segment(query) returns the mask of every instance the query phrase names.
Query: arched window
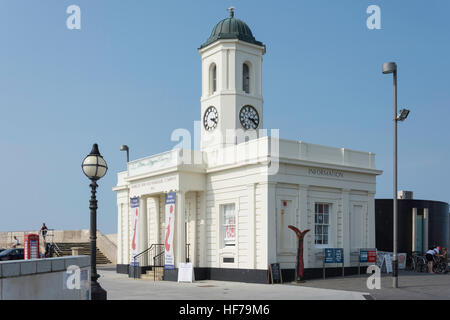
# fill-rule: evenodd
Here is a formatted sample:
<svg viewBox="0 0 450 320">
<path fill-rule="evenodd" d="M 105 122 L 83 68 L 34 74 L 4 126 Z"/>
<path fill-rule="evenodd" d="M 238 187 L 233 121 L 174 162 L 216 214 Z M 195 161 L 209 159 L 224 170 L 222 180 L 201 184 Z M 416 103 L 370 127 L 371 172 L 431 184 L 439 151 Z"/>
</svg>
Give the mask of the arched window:
<svg viewBox="0 0 450 320">
<path fill-rule="evenodd" d="M 243 66 L 243 91 L 246 93 L 250 93 L 250 69 L 247 63 L 244 63 Z"/>
<path fill-rule="evenodd" d="M 213 63 L 210 68 L 210 94 L 212 94 L 216 92 L 217 88 L 217 69 L 215 64 Z"/>
</svg>

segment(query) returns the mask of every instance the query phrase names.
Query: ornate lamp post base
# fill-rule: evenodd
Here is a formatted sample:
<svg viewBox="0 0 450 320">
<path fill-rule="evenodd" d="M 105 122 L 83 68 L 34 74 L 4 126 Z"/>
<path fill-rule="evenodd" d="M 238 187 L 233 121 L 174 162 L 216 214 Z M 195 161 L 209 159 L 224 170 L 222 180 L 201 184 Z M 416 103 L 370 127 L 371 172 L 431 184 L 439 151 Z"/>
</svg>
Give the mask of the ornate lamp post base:
<svg viewBox="0 0 450 320">
<path fill-rule="evenodd" d="M 91 300 L 107 300 L 107 294 L 106 290 L 103 289 L 97 281 L 91 281 Z"/>
</svg>

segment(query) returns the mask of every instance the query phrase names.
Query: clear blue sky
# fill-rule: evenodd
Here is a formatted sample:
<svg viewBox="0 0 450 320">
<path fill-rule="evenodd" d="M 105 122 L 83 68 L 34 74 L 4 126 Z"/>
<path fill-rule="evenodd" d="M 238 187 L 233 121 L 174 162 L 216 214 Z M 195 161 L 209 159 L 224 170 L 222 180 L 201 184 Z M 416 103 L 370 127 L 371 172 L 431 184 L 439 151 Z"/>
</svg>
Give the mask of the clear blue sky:
<svg viewBox="0 0 450 320">
<path fill-rule="evenodd" d="M 381 75 L 382 62 L 397 61 L 399 68 L 399 107 L 407 107 L 412 110 L 410 118 L 399 126 L 399 189 L 414 190 L 416 198 L 449 201 L 450 172 L 446 166 L 449 160 L 450 72 L 450 2 L 445 0 L 416 1 L 346 0 L 271 1 L 251 0 L 142 1 L 92 0 L 0 0 L 0 168 L 0 230 L 22 230 L 39 228 L 43 221 L 51 228 L 77 229 L 89 227 L 89 180 L 82 174 L 80 164 L 96 142 L 109 165 L 109 172 L 99 183 L 98 228 L 105 233 L 117 232 L 116 194 L 110 189 L 116 184 L 116 173 L 125 169 L 125 153 L 118 151 L 121 144 L 129 145 L 134 159 L 169 150 L 175 145 L 169 138 L 175 128 L 193 129 L 193 121 L 200 119 L 201 64 L 197 49 L 209 36 L 214 25 L 228 15 L 226 8 L 234 4 L 237 17 L 248 23 L 257 39 L 268 45 L 263 67 L 264 123 L 267 128 L 280 128 L 281 137 L 319 144 L 375 152 L 377 168 L 385 171 L 377 180 L 377 197 L 392 197 L 392 76 Z M 74 3 L 82 9 L 82 30 L 66 29 L 66 8 Z M 366 8 L 374 3 L 381 7 L 382 30 L 368 30 Z"/>
</svg>

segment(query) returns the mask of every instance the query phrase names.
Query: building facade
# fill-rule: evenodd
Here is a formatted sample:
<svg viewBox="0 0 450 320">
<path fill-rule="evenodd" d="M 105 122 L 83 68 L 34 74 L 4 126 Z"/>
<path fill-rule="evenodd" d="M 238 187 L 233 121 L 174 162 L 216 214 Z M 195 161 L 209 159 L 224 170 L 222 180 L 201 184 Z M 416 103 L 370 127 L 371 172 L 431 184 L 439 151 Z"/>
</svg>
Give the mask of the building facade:
<svg viewBox="0 0 450 320">
<path fill-rule="evenodd" d="M 450 244 L 450 222 L 449 207 L 448 203 L 437 201 L 412 199 L 412 196 L 408 198 L 399 198 L 398 203 L 398 251 L 406 253 L 418 252 L 421 253 L 425 252 L 431 247 L 437 246 L 449 248 Z M 376 243 L 378 249 L 384 251 L 392 252 L 393 242 L 393 199 L 375 199 Z"/>
<path fill-rule="evenodd" d="M 158 244 L 167 244 L 168 226 L 166 222 L 166 197 L 168 193 L 175 193 L 173 229 L 174 270 L 164 270 L 164 280 L 175 280 L 178 265 L 188 260 L 193 263 L 196 279 L 210 279 L 255 282 L 266 282 L 268 264 L 279 263 L 285 278 L 293 278 L 296 259 L 296 235 L 287 227 L 292 224 L 302 230 L 311 229 L 305 238 L 304 250 L 305 276 L 323 267 L 320 257 L 324 248 L 344 248 L 345 267 L 357 266 L 357 261 L 352 262 L 351 253 L 363 248 L 375 248 L 375 230 L 374 197 L 376 190 L 376 176 L 382 173 L 375 167 L 375 155 L 370 153 L 316 145 L 303 142 L 279 139 L 275 131 L 269 136 L 263 129 L 262 68 L 265 45 L 255 39 L 249 27 L 231 11 L 229 17 L 219 22 L 213 30 L 209 39 L 199 48 L 202 64 L 202 91 L 200 112 L 202 121 L 200 150 L 175 149 L 164 153 L 129 162 L 126 171 L 119 173 L 117 186 L 113 189 L 117 194 L 118 216 L 118 272 L 127 272 L 133 255 Z M 131 198 L 138 202 L 139 214 L 131 207 Z"/>
</svg>

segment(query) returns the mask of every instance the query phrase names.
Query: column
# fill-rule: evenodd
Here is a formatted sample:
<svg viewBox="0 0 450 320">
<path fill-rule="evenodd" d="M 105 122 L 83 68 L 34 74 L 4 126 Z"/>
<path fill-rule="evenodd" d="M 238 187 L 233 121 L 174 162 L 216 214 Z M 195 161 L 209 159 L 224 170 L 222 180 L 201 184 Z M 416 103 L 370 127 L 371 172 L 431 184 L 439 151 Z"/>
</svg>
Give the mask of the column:
<svg viewBox="0 0 450 320">
<path fill-rule="evenodd" d="M 122 239 L 123 243 L 123 247 L 121 249 L 123 252 L 123 259 L 122 263 L 125 264 L 130 264 L 130 256 L 131 252 L 130 247 L 130 236 L 131 238 L 130 231 L 130 200 L 128 195 L 127 199 L 127 203 L 124 204 L 124 211 L 125 219 L 124 223 L 125 227 L 124 233 Z"/>
<path fill-rule="evenodd" d="M 350 237 L 350 214 L 349 210 L 350 202 L 350 190 L 346 189 L 342 189 L 342 208 L 341 206 L 342 213 L 342 219 L 343 225 L 342 229 L 343 235 L 344 261 L 344 266 L 350 266 L 350 252 L 351 248 Z"/>
<path fill-rule="evenodd" d="M 200 215 L 199 219 L 200 219 L 199 242 L 199 267 L 207 267 L 207 253 L 206 248 L 207 250 L 206 235 L 206 199 L 205 201 L 206 193 L 204 192 L 200 192 L 200 199 L 199 204 L 200 206 L 199 211 Z"/>
<path fill-rule="evenodd" d="M 124 233 L 122 225 L 123 225 L 124 211 L 124 204 L 122 203 L 118 203 L 118 222 L 117 243 L 117 264 L 123 264 L 123 242 L 122 240 L 124 236 L 123 232 Z"/>
<path fill-rule="evenodd" d="M 301 231 L 303 231 L 308 228 L 311 229 L 308 223 L 308 191 L 309 185 L 299 185 L 299 200 L 297 226 Z M 313 230 L 306 234 L 303 244 L 304 248 L 303 254 L 304 264 L 305 269 L 310 267 L 310 263 L 309 259 L 311 247 L 308 245 L 310 242 L 306 240 L 311 237 L 312 237 L 313 231 Z"/>
<path fill-rule="evenodd" d="M 175 240 L 174 247 L 175 253 L 174 251 L 175 257 L 175 267 L 179 267 L 179 263 L 185 263 L 185 212 L 184 208 L 185 200 L 185 191 L 179 191 L 176 195 L 176 207 L 175 228 L 175 232 L 174 236 Z"/>
<path fill-rule="evenodd" d="M 429 238 L 428 239 L 428 234 L 429 228 L 428 230 L 429 220 L 429 215 L 428 208 L 424 208 L 423 215 L 423 251 L 425 252 L 428 250 L 429 246 L 428 242 Z"/>
<path fill-rule="evenodd" d="M 191 243 L 191 251 L 190 258 L 193 265 L 198 267 L 198 262 L 197 255 L 198 257 L 197 235 L 198 231 L 197 229 L 198 213 L 197 206 L 197 202 L 198 196 L 197 198 L 198 193 L 197 192 L 193 192 L 193 204 L 192 208 L 193 212 L 193 218 L 191 222 L 192 225 L 193 237 L 191 237 L 192 242 Z"/>
<path fill-rule="evenodd" d="M 256 269 L 256 215 L 255 196 L 255 192 L 256 184 L 252 183 L 247 185 L 248 201 L 248 254 L 249 262 L 248 269 Z"/>
<path fill-rule="evenodd" d="M 366 244 L 368 248 L 376 248 L 376 239 L 375 232 L 376 228 L 375 217 L 375 198 L 374 200 L 375 193 L 369 191 L 368 194 L 367 212 L 368 216 L 368 230 L 366 230 L 368 236 L 367 239 L 367 244 Z"/>
<path fill-rule="evenodd" d="M 139 245 L 138 250 L 139 248 L 139 253 L 147 249 L 148 247 L 148 243 L 147 220 L 147 198 L 141 196 L 139 199 L 140 203 L 139 204 L 139 211 L 140 209 L 138 221 L 139 231 L 139 241 L 138 243 Z M 140 260 L 141 266 L 146 266 L 148 263 L 147 258 L 146 254 L 145 256 L 144 254 Z"/>
<path fill-rule="evenodd" d="M 413 208 L 412 211 L 412 241 L 411 245 L 412 251 L 413 252 L 417 251 L 416 245 L 417 231 L 417 224 L 416 226 L 417 220 L 417 208 Z"/>
</svg>

